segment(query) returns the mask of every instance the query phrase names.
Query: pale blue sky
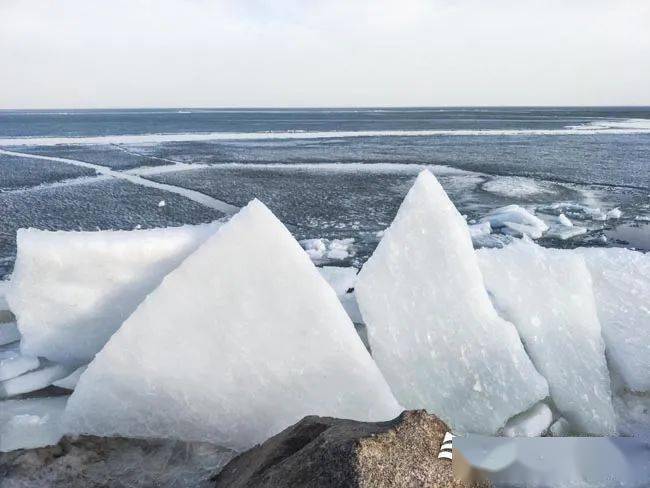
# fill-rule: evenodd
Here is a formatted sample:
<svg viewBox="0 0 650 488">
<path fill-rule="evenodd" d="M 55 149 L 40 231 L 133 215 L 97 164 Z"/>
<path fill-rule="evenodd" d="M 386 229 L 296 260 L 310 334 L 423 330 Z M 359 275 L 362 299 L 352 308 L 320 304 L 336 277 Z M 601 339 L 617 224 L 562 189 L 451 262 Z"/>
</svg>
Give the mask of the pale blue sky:
<svg viewBox="0 0 650 488">
<path fill-rule="evenodd" d="M 650 2 L 646 0 L 428 0 L 331 0 L 327 1 L 285 0 L 0 0 L 0 108 L 207 106 L 409 106 L 472 105 L 650 105 Z"/>
</svg>

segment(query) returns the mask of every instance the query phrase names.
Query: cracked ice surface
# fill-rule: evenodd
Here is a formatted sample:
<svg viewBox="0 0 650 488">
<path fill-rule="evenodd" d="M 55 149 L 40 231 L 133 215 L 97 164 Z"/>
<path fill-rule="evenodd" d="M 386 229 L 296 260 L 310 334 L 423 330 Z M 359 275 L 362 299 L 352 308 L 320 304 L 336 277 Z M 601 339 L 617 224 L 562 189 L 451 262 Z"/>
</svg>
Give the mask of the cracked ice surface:
<svg viewBox="0 0 650 488">
<path fill-rule="evenodd" d="M 466 223 L 431 172 L 423 171 L 418 177 L 373 255 L 361 270 L 355 289 L 360 308 L 366 323 L 373 355 L 399 401 L 407 408 L 426 408 L 442 418 L 457 432 L 495 433 L 511 417 L 525 410 L 548 395 L 548 385 L 535 369 L 525 352 L 514 326 L 498 316 L 487 295 Z"/>
<path fill-rule="evenodd" d="M 538 370 L 548 381 L 551 395 L 559 411 L 580 432 L 610 436 L 616 432 L 616 422 L 612 405 L 610 380 L 592 286 L 591 277 L 583 258 L 577 253 L 543 248 L 531 242 L 518 241 L 500 249 L 486 249 L 477 251 L 486 286 L 503 317 L 515 324 L 530 356 Z"/>
<path fill-rule="evenodd" d="M 81 377 L 64 413 L 71 432 L 136 437 L 160 437 L 207 441 L 241 450 L 260 442 L 310 414 L 366 420 L 385 420 L 393 418 L 402 410 L 364 346 L 331 287 L 324 280 L 291 234 L 263 204 L 255 200 L 242 210 L 164 279 L 117 331 Z"/>
</svg>

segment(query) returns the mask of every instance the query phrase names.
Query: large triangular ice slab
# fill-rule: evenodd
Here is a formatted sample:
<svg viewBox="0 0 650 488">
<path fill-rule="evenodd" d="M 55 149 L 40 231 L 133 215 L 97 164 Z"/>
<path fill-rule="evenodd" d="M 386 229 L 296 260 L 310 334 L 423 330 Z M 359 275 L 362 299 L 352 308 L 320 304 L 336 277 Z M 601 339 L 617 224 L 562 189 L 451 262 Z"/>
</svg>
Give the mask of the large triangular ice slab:
<svg viewBox="0 0 650 488">
<path fill-rule="evenodd" d="M 366 350 L 331 287 L 323 279 L 292 235 L 263 204 L 255 200 L 243 209 L 170 274 L 119 329 L 81 377 L 66 410 L 66 424 L 72 432 L 139 437 L 166 437 L 206 441 L 237 449 L 250 447 L 310 414 L 367 420 L 384 420 L 396 416 L 401 410 L 380 372 Z"/>
<path fill-rule="evenodd" d="M 491 304 L 485 289 L 466 223 L 433 175 L 424 170 L 418 177 L 374 253 L 361 271 L 355 289 L 363 317 L 368 327 L 368 334 L 373 355 L 398 400 L 407 408 L 426 408 L 447 422 L 458 432 L 495 433 L 512 416 L 525 410 L 548 394 L 548 385 L 535 369 L 525 352 L 514 326 L 499 317 Z"/>
<path fill-rule="evenodd" d="M 22 338 L 21 348 L 24 354 L 44 357 L 60 363 L 79 364 L 88 363 L 145 297 L 159 285 L 163 277 L 177 266 L 206 240 L 222 223 L 216 223 L 160 229 L 124 231 L 72 232 L 55 232 L 32 229 L 19 229 L 17 236 L 17 259 L 7 298 L 17 319 Z"/>
<path fill-rule="evenodd" d="M 605 349 L 592 288 L 591 276 L 582 256 L 576 252 L 543 248 L 532 242 L 517 241 L 502 249 L 485 249 L 477 252 L 486 286 L 503 317 L 515 324 L 530 356 L 538 370 L 548 380 L 551 396 L 562 416 L 569 420 L 576 431 L 601 435 L 613 435 L 617 430 L 612 401 L 609 373 L 605 357 Z"/>
</svg>

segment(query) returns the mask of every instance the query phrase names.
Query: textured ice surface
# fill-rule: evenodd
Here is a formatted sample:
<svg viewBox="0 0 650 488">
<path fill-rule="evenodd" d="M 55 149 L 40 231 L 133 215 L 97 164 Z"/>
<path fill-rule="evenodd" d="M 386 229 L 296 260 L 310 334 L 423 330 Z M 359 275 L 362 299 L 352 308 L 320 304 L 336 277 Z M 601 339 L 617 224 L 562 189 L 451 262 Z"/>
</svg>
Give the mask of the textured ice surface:
<svg viewBox="0 0 650 488">
<path fill-rule="evenodd" d="M 18 376 L 28 371 L 38 368 L 40 363 L 38 358 L 22 355 L 19 348 L 19 342 L 3 346 L 0 346 L 0 381 L 4 381 Z"/>
<path fill-rule="evenodd" d="M 503 434 L 508 437 L 534 437 L 541 436 L 549 427 L 553 419 L 553 414 L 549 406 L 542 402 L 540 402 L 527 411 L 520 414 L 509 420 L 503 430 Z"/>
<path fill-rule="evenodd" d="M 338 296 L 345 295 L 350 288 L 353 288 L 356 282 L 358 270 L 353 267 L 340 267 L 326 266 L 318 268 L 321 275 L 330 285 Z"/>
<path fill-rule="evenodd" d="M 22 400 L 8 400 L 0 403 L 0 451 L 4 452 L 19 449 L 26 449 L 56 444 L 62 435 L 60 420 L 68 397 L 58 397 L 38 398 Z"/>
<path fill-rule="evenodd" d="M 514 326 L 498 316 L 487 295 L 466 224 L 433 175 L 428 172 L 421 172 L 373 255 L 361 270 L 355 291 L 367 327 L 373 355 L 399 401 L 407 408 L 426 408 L 442 418 L 457 432 L 495 433 L 511 417 L 527 409 L 548 394 L 547 383 L 537 372 L 524 351 Z"/>
<path fill-rule="evenodd" d="M 619 374 L 630 389 L 638 391 L 650 391 L 650 255 L 635 251 L 618 248 L 599 249 L 595 248 L 582 248 L 577 250 L 585 259 L 593 280 L 593 288 L 607 354 L 611 367 Z"/>
<path fill-rule="evenodd" d="M 23 229 L 18 231 L 18 250 L 14 274 L 7 297 L 13 311 L 16 315 L 22 338 L 22 352 L 35 356 L 42 356 L 57 362 L 76 364 L 88 363 L 138 305 L 160 282 L 165 275 L 174 268 L 212 234 L 220 224 L 213 224 L 135 231 L 57 232 Z"/>
<path fill-rule="evenodd" d="M 500 228 L 508 226 L 508 224 L 515 224 L 515 226 L 526 226 L 521 229 L 532 229 L 536 232 L 542 233 L 548 229 L 548 225 L 542 220 L 524 208 L 518 205 L 508 205 L 508 206 L 495 209 L 486 216 L 481 219 L 481 222 L 490 222 L 492 228 Z"/>
<path fill-rule="evenodd" d="M 20 340 L 20 333 L 17 326 L 16 322 L 7 322 L 3 323 L 0 323 L 0 346 L 14 342 Z"/>
<path fill-rule="evenodd" d="M 605 348 L 598 319 L 590 275 L 583 258 L 575 253 L 543 248 L 531 242 L 518 241 L 502 249 L 480 250 L 477 253 L 487 288 L 503 317 L 515 324 L 529 354 L 537 368 L 548 381 L 551 395 L 558 409 L 579 431 L 595 434 L 613 434 L 616 429 L 611 397 L 610 381 L 605 356 Z"/>
<path fill-rule="evenodd" d="M 391 419 L 401 411 L 381 373 L 366 350 L 331 287 L 324 280 L 291 234 L 262 203 L 256 200 L 243 209 L 165 279 L 117 331 L 81 377 L 66 410 L 67 424 L 72 432 L 137 437 L 166 437 L 204 441 L 239 449 L 252 446 L 310 414 L 367 420 Z"/>
<path fill-rule="evenodd" d="M 80 378 L 82 373 L 87 369 L 87 364 L 78 368 L 73 372 L 69 375 L 52 383 L 54 384 L 52 385 L 67 389 L 74 390 Z"/>
<path fill-rule="evenodd" d="M 0 398 L 6 398 L 39 390 L 51 385 L 55 381 L 67 376 L 75 369 L 68 366 L 50 363 L 44 364 L 39 368 L 14 378 L 0 382 Z"/>
</svg>

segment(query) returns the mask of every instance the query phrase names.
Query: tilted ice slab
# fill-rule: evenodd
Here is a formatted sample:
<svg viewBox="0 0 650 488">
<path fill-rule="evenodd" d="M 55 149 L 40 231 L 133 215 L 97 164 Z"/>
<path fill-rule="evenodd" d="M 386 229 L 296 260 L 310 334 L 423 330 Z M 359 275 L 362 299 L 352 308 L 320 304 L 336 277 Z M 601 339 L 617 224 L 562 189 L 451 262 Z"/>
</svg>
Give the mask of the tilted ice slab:
<svg viewBox="0 0 650 488">
<path fill-rule="evenodd" d="M 56 444 L 62 436 L 60 419 L 66 403 L 67 397 L 59 397 L 37 398 L 32 399 L 3 401 L 0 405 L 0 452 L 4 452 L 19 449 L 26 449 L 46 446 Z"/>
<path fill-rule="evenodd" d="M 19 229 L 17 239 L 17 259 L 7 299 L 17 318 L 22 338 L 22 349 L 25 354 L 44 357 L 60 363 L 79 364 L 88 363 L 148 293 L 157 287 L 164 276 L 176 267 L 217 229 L 220 223 L 161 229 L 129 231 L 69 232 L 54 232 L 31 229 Z"/>
<path fill-rule="evenodd" d="M 584 260 L 580 255 L 559 250 L 543 248 L 531 242 L 518 241 L 504 248 L 477 251 L 486 286 L 503 317 L 515 324 L 528 352 L 536 367 L 548 381 L 551 395 L 557 407 L 566 419 L 581 432 L 604 435 L 616 433 L 616 425 L 611 396 L 610 379 L 605 357 L 605 347 L 597 314 L 590 275 Z"/>
<path fill-rule="evenodd" d="M 548 395 L 548 386 L 527 357 L 514 326 L 498 316 L 487 295 L 466 223 L 433 175 L 425 170 L 418 177 L 374 253 L 362 269 L 355 288 L 356 296 L 367 327 L 373 355 L 399 401 L 407 408 L 425 408 L 441 417 L 457 432 L 495 433 L 511 417 L 525 410 Z"/>
<path fill-rule="evenodd" d="M 593 280 L 593 288 L 607 354 L 611 366 L 621 377 L 629 389 L 636 391 L 650 391 L 650 255 L 626 249 L 609 248 L 605 249 L 589 248 L 576 249 L 585 259 Z"/>
<path fill-rule="evenodd" d="M 290 233 L 261 202 L 253 200 L 162 281 L 113 336 L 82 375 L 66 409 L 66 422 L 71 432 L 136 437 L 163 437 L 208 441 L 226 447 L 245 450 L 310 414 L 366 420 L 387 420 L 401 411 L 387 384 L 365 348 L 335 294 Z"/>
</svg>

